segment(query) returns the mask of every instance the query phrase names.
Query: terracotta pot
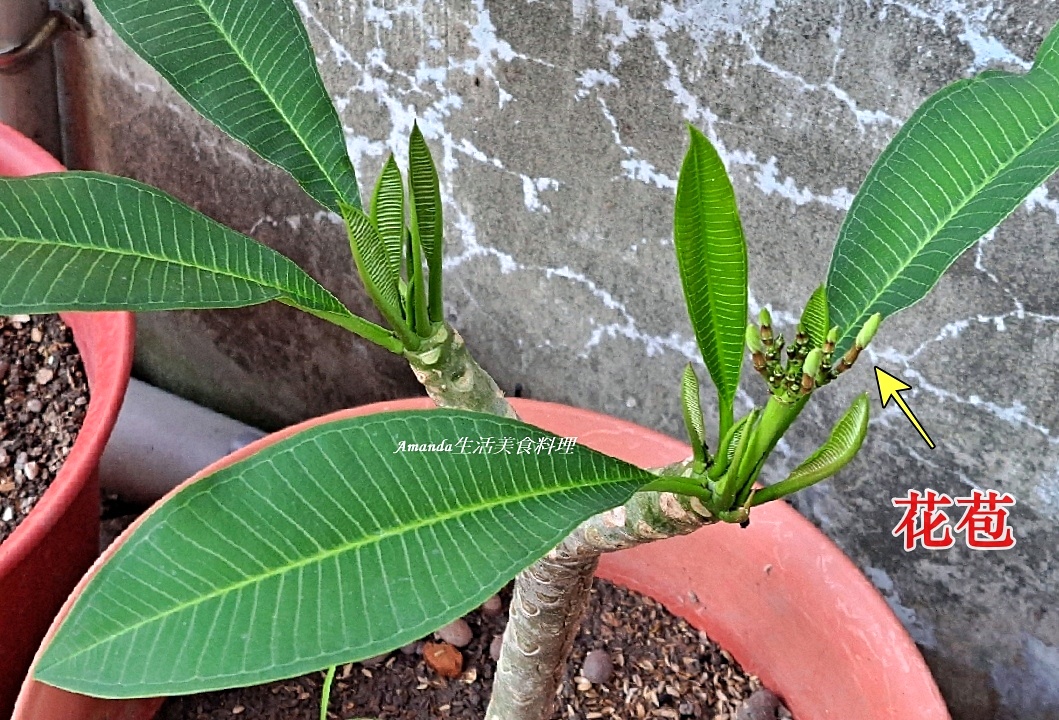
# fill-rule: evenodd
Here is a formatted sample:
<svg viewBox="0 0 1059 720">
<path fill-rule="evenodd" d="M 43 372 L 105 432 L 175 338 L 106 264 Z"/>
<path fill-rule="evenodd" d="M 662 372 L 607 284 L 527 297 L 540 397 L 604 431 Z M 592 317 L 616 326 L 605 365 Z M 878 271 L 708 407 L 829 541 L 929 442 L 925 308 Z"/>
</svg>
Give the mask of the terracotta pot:
<svg viewBox="0 0 1059 720">
<path fill-rule="evenodd" d="M 131 371 L 134 321 L 130 313 L 69 313 L 61 316 L 72 330 L 84 363 L 91 394 L 84 424 L 59 474 L 33 510 L 8 539 L 0 545 L 0 691 L 0 718 L 9 716 L 22 680 L 48 627 L 62 603 L 98 554 L 99 532 L 99 496 L 97 468 L 104 447 L 117 417 Z M 47 152 L 7 126 L 0 124 L 0 175 L 17 176 L 64 170 Z"/>
<path fill-rule="evenodd" d="M 946 720 L 949 716 L 928 669 L 909 636 L 875 589 L 835 545 L 785 503 L 776 502 L 754 510 L 750 527 L 711 526 L 686 537 L 666 540 L 604 557 L 598 575 L 658 599 L 670 609 L 710 635 L 784 698 L 798 720 Z M 642 466 L 660 466 L 691 454 L 685 444 L 633 424 L 591 412 L 543 402 L 514 400 L 519 415 L 528 422 Z M 69 693 L 26 679 L 16 710 L 15 720 L 42 720 L 61 717 L 67 720 L 149 720 L 159 708 L 161 699 L 115 701 L 94 699 Z M 385 411 L 432 407 L 426 399 L 375 404 L 313 420 L 269 436 L 225 458 L 194 478 L 246 457 L 265 446 L 319 422 Z M 72 605 L 73 595 L 49 633 L 49 638 Z"/>
</svg>

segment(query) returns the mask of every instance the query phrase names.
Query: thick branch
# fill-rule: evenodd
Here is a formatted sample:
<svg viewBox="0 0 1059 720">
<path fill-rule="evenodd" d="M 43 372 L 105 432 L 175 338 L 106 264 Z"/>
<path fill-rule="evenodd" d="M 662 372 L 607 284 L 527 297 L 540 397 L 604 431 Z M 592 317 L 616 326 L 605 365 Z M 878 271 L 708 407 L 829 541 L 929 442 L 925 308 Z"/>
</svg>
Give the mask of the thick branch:
<svg viewBox="0 0 1059 720">
<path fill-rule="evenodd" d="M 439 323 L 433 335 L 422 343 L 418 350 L 404 352 L 417 378 L 425 388 L 430 396 L 439 407 L 463 409 L 492 414 L 504 417 L 517 418 L 516 414 L 493 379 L 473 360 L 460 334 L 444 323 Z"/>
<path fill-rule="evenodd" d="M 518 575 L 486 720 L 546 720 L 551 717 L 556 692 L 587 604 L 593 576 L 601 553 L 632 547 L 641 543 L 688 533 L 715 520 L 697 499 L 671 493 L 645 492 L 636 493 L 625 505 L 588 519 L 547 555 Z M 418 379 L 439 406 L 480 411 L 508 417 L 517 417 L 493 380 L 474 362 L 458 332 L 444 325 L 416 353 L 406 353 Z M 690 463 L 680 463 L 656 471 L 666 476 L 689 477 Z"/>
</svg>

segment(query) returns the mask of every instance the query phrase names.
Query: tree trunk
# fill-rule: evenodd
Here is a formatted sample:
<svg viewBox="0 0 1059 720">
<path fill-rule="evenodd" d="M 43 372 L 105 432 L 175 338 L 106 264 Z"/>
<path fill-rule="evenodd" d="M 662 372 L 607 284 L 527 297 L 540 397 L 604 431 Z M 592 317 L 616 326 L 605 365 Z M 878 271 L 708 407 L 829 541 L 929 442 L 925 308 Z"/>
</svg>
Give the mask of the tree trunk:
<svg viewBox="0 0 1059 720">
<path fill-rule="evenodd" d="M 622 506 L 589 518 L 552 551 L 517 576 L 506 629 L 486 720 L 550 720 L 553 712 L 557 691 L 587 604 L 592 581 L 600 554 L 686 533 L 716 521 L 697 499 L 665 492 L 639 492 Z M 445 325 L 419 352 L 406 354 L 418 378 L 438 406 L 486 412 L 507 417 L 517 417 L 496 384 L 474 361 L 458 333 Z M 690 461 L 655 470 L 656 474 L 677 477 L 691 476 Z"/>
</svg>

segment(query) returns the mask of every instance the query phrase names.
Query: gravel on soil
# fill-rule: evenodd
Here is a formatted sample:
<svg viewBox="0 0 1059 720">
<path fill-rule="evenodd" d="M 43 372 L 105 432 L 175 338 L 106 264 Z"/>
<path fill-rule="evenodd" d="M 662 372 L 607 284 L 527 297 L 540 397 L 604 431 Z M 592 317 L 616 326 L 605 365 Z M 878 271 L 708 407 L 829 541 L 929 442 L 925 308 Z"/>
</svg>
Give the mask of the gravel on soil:
<svg viewBox="0 0 1059 720">
<path fill-rule="evenodd" d="M 16 315 L 8 317 L 0 316 L 0 388 L 3 394 L 3 414 L 0 420 L 0 542 L 7 538 L 36 504 L 55 477 L 73 445 L 84 419 L 88 403 L 88 387 L 80 356 L 73 342 L 72 333 L 57 315 L 32 316 Z"/>
<path fill-rule="evenodd" d="M 558 698 L 556 720 L 612 718 L 616 720 L 675 719 L 734 720 L 742 702 L 762 686 L 758 679 L 745 673 L 729 654 L 709 641 L 705 634 L 667 612 L 658 602 L 597 579 L 592 590 L 589 610 L 578 636 Z M 500 593 L 505 613 L 477 610 L 465 618 L 474 638 L 460 650 L 432 638 L 364 663 L 351 663 L 339 668 L 333 685 L 329 716 L 334 719 L 375 718 L 390 720 L 423 720 L 430 719 L 480 720 L 484 715 L 495 666 L 489 650 L 504 628 L 509 592 Z M 249 688 L 169 699 L 157 720 L 218 720 L 230 718 L 269 720 L 317 720 L 323 673 L 315 673 L 295 679 Z M 423 657 L 424 645 L 432 652 L 462 654 L 462 671 L 450 680 L 431 668 Z M 604 682 L 593 682 L 583 673 L 587 655 L 594 653 L 588 665 L 606 665 L 601 652 L 610 660 L 609 675 Z M 781 706 L 774 717 L 791 718 Z M 587 674 L 600 678 L 594 666 Z"/>
</svg>

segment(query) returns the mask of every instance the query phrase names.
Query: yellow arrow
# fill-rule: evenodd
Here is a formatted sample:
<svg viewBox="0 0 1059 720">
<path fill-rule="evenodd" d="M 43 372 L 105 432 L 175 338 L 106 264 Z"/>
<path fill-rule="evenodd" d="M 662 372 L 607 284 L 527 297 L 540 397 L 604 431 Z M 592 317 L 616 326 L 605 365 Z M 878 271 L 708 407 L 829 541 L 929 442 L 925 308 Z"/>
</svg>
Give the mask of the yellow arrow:
<svg viewBox="0 0 1059 720">
<path fill-rule="evenodd" d="M 892 397 L 926 442 L 931 449 L 936 447 L 909 407 L 904 399 L 899 393 L 912 387 L 901 380 L 876 366 L 875 370 L 878 387 L 882 404 L 884 408 Z"/>
</svg>

